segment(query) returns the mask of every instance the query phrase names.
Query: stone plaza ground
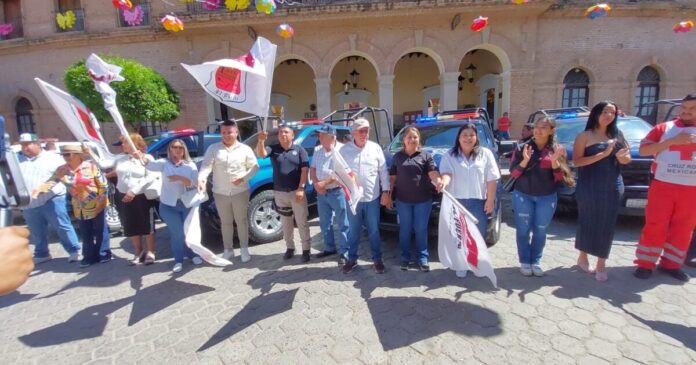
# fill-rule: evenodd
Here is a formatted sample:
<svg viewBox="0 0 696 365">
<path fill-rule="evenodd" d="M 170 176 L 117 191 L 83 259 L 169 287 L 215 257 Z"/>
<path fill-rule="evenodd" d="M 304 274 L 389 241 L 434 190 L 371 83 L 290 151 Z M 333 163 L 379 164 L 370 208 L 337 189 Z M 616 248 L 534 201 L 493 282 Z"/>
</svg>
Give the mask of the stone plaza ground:
<svg viewBox="0 0 696 365">
<path fill-rule="evenodd" d="M 111 238 L 116 260 L 81 270 L 76 263 L 69 265 L 59 244 L 50 244 L 54 260 L 38 265 L 28 282 L 16 292 L 0 298 L 0 358 L 3 364 L 324 364 L 421 364 L 474 363 L 497 364 L 691 364 L 696 363 L 696 279 L 686 285 L 657 272 L 649 280 L 641 281 L 631 276 L 634 247 L 640 233 L 642 218 L 621 217 L 610 261 L 609 282 L 599 283 L 575 267 L 576 253 L 574 249 L 575 217 L 553 219 L 543 261 L 547 274 L 544 278 L 529 278 L 519 275 L 510 210 L 506 207 L 501 241 L 490 250 L 500 286 L 496 291 L 488 280 L 470 276 L 462 280 L 437 262 L 437 242 L 431 242 L 432 272 L 400 271 L 396 234 L 383 231 L 386 274 L 376 275 L 368 261 L 361 261 L 360 269 L 344 276 L 333 258 L 301 264 L 299 255 L 288 261 L 281 259 L 285 244 L 279 242 L 251 247 L 252 261 L 243 265 L 237 256 L 231 268 L 186 265 L 182 274 L 172 274 L 167 231 L 163 225 L 157 230 L 158 262 L 151 266 L 128 267 L 126 259 L 131 257 L 131 243 L 122 237 Z M 317 217 L 311 223 L 313 251 L 318 252 L 322 247 Z M 369 257 L 369 245 L 363 244 L 361 258 Z"/>
</svg>

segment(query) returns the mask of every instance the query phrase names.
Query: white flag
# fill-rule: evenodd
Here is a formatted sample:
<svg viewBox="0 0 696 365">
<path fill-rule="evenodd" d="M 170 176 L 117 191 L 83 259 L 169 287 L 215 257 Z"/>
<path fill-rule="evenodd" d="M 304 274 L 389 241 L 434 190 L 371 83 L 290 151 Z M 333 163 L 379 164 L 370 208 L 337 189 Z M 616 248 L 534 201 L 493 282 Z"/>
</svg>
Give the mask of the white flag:
<svg viewBox="0 0 696 365">
<path fill-rule="evenodd" d="M 88 74 L 95 84 L 95 88 L 102 96 L 105 110 L 109 112 L 122 135 L 133 150 L 137 150 L 130 138 L 129 134 L 119 110 L 116 104 L 116 93 L 110 85 L 111 81 L 122 81 L 126 80 L 120 74 L 122 68 L 116 65 L 109 64 L 105 62 L 95 54 L 91 54 L 86 60 L 85 65 L 86 65 Z"/>
<path fill-rule="evenodd" d="M 357 205 L 363 196 L 363 189 L 360 185 L 357 175 L 352 170 L 340 154 L 336 149 L 332 155 L 333 161 L 334 174 L 343 190 L 352 213 L 355 215 Z"/>
<path fill-rule="evenodd" d="M 100 126 L 97 120 L 88 108 L 77 98 L 50 84 L 45 82 L 38 78 L 34 78 L 43 93 L 76 139 L 81 142 L 87 141 L 92 142 L 101 150 L 103 156 L 108 159 L 116 158 L 110 152 L 101 133 Z"/>
<path fill-rule="evenodd" d="M 268 117 L 270 99 L 277 46 L 262 37 L 258 37 L 251 49 L 248 53 L 234 59 L 223 59 L 196 65 L 181 64 L 212 97 L 221 103 L 241 111 L 263 117 Z"/>
<path fill-rule="evenodd" d="M 212 251 L 201 245 L 202 232 L 201 234 L 200 223 L 199 208 L 200 202 L 192 207 L 184 222 L 185 241 L 187 245 L 193 252 L 197 254 L 205 261 L 216 266 L 223 266 L 232 265 L 232 262 L 217 256 Z"/>
<path fill-rule="evenodd" d="M 484 238 L 478 230 L 475 219 L 448 191 L 443 191 L 439 220 L 438 252 L 440 261 L 444 266 L 457 271 L 471 270 L 477 277 L 488 277 L 497 289 L 497 281 Z"/>
</svg>

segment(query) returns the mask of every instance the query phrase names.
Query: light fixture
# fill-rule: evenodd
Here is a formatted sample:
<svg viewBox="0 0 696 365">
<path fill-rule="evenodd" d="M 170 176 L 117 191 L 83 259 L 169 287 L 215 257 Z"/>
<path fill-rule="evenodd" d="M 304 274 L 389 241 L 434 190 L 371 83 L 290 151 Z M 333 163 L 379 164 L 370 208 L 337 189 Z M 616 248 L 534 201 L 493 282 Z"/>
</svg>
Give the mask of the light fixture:
<svg viewBox="0 0 696 365">
<path fill-rule="evenodd" d="M 461 91 L 463 90 L 463 81 L 466 79 L 460 74 L 458 77 L 458 90 Z"/>
<path fill-rule="evenodd" d="M 353 88 L 357 88 L 357 86 L 359 79 L 360 73 L 356 71 L 355 67 L 349 75 Z"/>
<path fill-rule="evenodd" d="M 349 80 L 344 80 L 344 82 L 342 84 L 345 95 L 348 95 L 349 93 L 349 89 L 351 85 L 348 81 Z"/>
<path fill-rule="evenodd" d="M 471 62 L 469 66 L 465 68 L 466 76 L 466 77 L 470 83 L 473 83 L 474 81 L 474 71 L 478 69 L 476 68 Z"/>
</svg>

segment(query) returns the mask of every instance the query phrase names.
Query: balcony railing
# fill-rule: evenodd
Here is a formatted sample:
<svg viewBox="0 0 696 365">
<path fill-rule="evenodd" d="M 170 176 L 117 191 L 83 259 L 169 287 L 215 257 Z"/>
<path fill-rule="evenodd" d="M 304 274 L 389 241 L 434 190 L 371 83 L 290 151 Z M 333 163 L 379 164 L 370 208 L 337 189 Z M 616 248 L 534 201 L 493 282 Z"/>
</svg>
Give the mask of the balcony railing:
<svg viewBox="0 0 696 365">
<path fill-rule="evenodd" d="M 57 11 L 53 12 L 53 15 L 56 28 L 56 32 L 61 33 L 80 31 L 85 31 L 84 10 L 80 8 L 78 9 L 66 9 L 61 11 Z M 68 11 L 72 11 L 75 16 L 75 21 L 72 27 L 61 28 L 58 21 L 58 14 L 64 16 Z"/>
<path fill-rule="evenodd" d="M 281 9 L 305 7 L 315 6 L 336 5 L 358 4 L 379 3 L 392 3 L 396 1 L 404 1 L 402 0 L 276 0 L 277 9 Z M 231 12 L 225 6 L 224 1 L 219 1 L 219 5 L 215 7 L 215 1 L 203 2 L 205 1 L 195 1 L 187 5 L 188 12 L 193 15 L 202 14 Z M 252 11 L 256 13 L 255 4 L 252 2 L 247 9 L 240 11 Z"/>
<path fill-rule="evenodd" d="M 21 38 L 23 37 L 22 18 L 14 18 L 12 19 L 8 19 L 4 22 L 0 21 L 0 40 L 5 40 Z"/>
<path fill-rule="evenodd" d="M 117 20 L 118 27 L 125 28 L 135 27 L 150 26 L 151 4 L 147 1 L 142 1 L 138 3 L 135 1 L 132 2 L 133 8 L 129 11 L 134 12 L 136 6 L 140 6 L 142 10 L 142 21 L 138 24 L 129 24 L 129 23 L 124 16 L 124 11 L 120 9 L 117 12 L 118 19 Z"/>
</svg>

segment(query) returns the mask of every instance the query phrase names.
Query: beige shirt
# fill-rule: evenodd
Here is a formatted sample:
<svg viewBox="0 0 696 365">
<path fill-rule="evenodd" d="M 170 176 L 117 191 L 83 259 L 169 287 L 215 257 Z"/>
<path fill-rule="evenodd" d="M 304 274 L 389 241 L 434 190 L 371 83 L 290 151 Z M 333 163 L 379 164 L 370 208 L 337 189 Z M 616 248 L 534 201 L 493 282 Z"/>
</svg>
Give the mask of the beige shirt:
<svg viewBox="0 0 696 365">
<path fill-rule="evenodd" d="M 221 141 L 210 146 L 207 150 L 204 157 L 198 177 L 198 181 L 205 181 L 211 172 L 213 173 L 213 193 L 230 196 L 241 193 L 249 189 L 249 180 L 255 175 L 259 168 L 256 157 L 250 147 L 240 142 L 236 142 L 233 146 L 229 147 L 225 146 Z M 242 184 L 236 185 L 232 182 L 240 178 L 244 180 Z"/>
</svg>

